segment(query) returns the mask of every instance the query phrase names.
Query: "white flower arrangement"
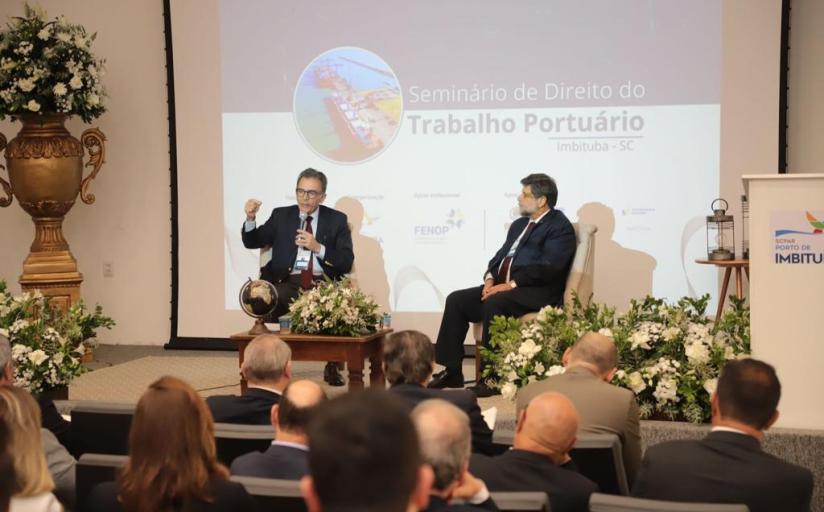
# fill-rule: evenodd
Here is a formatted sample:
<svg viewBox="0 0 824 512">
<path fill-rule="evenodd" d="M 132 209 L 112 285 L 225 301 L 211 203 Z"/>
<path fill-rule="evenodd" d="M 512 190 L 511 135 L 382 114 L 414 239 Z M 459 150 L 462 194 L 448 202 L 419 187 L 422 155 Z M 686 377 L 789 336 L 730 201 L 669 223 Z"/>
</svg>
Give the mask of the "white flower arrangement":
<svg viewBox="0 0 824 512">
<path fill-rule="evenodd" d="M 68 116 L 79 115 L 86 123 L 98 117 L 105 111 L 104 100 L 106 96 L 101 80 L 105 72 L 103 60 L 96 59 L 91 52 L 91 45 L 97 34 L 88 34 L 82 26 L 68 23 L 62 16 L 47 22 L 45 11 L 25 5 L 25 17 L 14 17 L 10 19 L 6 30 L 0 31 L 0 120 L 10 115 L 13 119 L 26 114 L 63 114 Z"/>
<path fill-rule="evenodd" d="M 12 349 L 12 358 L 15 365 L 15 384 L 36 393 L 55 387 L 67 385 L 75 378 L 86 371 L 80 360 L 89 347 L 94 347 L 96 330 L 101 327 L 110 328 L 114 323 L 110 318 L 103 315 L 99 305 L 92 314 L 87 313 L 82 302 L 72 305 L 68 312 L 50 307 L 46 298 L 38 292 L 13 296 L 7 293 L 6 282 L 0 279 L 0 333 L 9 339 Z"/>
<path fill-rule="evenodd" d="M 612 383 L 631 389 L 638 399 L 642 417 L 678 418 L 698 423 L 709 420 L 711 413 L 710 398 L 715 389 L 720 371 L 727 360 L 744 357 L 750 353 L 749 310 L 742 300 L 731 298 L 732 307 L 713 325 L 704 314 L 709 296 L 696 299 L 685 297 L 670 306 L 660 299 L 648 297 L 642 301 L 632 301 L 630 308 L 625 314 L 617 316 L 613 308 L 595 304 L 583 307 L 577 299 L 569 311 L 548 307 L 541 310 L 534 321 L 523 324 L 515 318 L 496 317 L 490 327 L 490 347 L 480 349 L 487 364 L 483 376 L 501 391 L 505 398 L 514 399 L 520 386 L 563 372 L 561 358 L 565 349 L 570 346 L 585 332 L 595 331 L 613 338 L 619 351 L 619 367 Z"/>
<path fill-rule="evenodd" d="M 360 290 L 352 287 L 348 279 L 337 281 L 327 280 L 319 283 L 313 288 L 300 294 L 298 298 L 290 305 L 289 311 L 292 331 L 297 333 L 334 335 L 341 336 L 359 336 L 368 332 L 373 332 L 380 318 L 378 304 L 370 297 L 363 294 Z"/>
</svg>

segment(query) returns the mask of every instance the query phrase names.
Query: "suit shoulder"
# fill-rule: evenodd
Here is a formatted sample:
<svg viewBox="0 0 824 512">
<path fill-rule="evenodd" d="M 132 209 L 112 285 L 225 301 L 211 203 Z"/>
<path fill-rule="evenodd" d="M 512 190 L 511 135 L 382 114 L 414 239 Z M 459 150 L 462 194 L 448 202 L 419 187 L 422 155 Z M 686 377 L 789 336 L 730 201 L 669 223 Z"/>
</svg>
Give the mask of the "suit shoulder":
<svg viewBox="0 0 824 512">
<path fill-rule="evenodd" d="M 320 205 L 321 215 L 327 215 L 333 218 L 345 220 L 348 218 L 346 214 L 341 211 L 324 205 Z"/>
<path fill-rule="evenodd" d="M 644 453 L 644 457 L 650 459 L 663 457 L 663 458 L 684 453 L 694 453 L 694 450 L 702 446 L 701 440 L 673 440 L 671 441 L 665 441 L 648 447 Z"/>
<path fill-rule="evenodd" d="M 473 406 L 478 406 L 477 396 L 470 390 L 466 389 L 446 389 L 437 395 L 438 398 L 442 398 L 464 409 L 467 409 Z"/>
</svg>

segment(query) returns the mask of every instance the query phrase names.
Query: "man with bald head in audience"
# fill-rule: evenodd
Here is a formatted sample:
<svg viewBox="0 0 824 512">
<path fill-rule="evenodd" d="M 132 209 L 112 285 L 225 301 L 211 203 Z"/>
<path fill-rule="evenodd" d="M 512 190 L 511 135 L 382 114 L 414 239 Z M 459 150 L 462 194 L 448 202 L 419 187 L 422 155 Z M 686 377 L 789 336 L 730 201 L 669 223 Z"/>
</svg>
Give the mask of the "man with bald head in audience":
<svg viewBox="0 0 824 512">
<path fill-rule="evenodd" d="M 729 360 L 722 371 L 712 398 L 712 431 L 701 440 L 683 440 L 660 443 L 647 449 L 632 495 L 643 498 L 686 502 L 739 503 L 747 505 L 751 512 L 809 512 L 813 487 L 813 477 L 809 469 L 791 464 L 763 451 L 761 444 L 766 430 L 777 421 L 781 386 L 773 367 L 757 359 Z"/>
<path fill-rule="evenodd" d="M 276 431 L 275 439 L 270 447 L 264 452 L 254 452 L 238 457 L 232 462 L 231 471 L 232 475 L 291 480 L 299 480 L 309 473 L 308 460 L 308 440 L 306 430 L 309 421 L 319 405 L 327 399 L 323 390 L 317 383 L 307 380 L 299 380 L 289 384 L 284 391 L 279 402 L 271 408 L 271 422 Z"/>
<path fill-rule="evenodd" d="M 490 491 L 542 491 L 548 493 L 552 512 L 587 512 L 590 494 L 599 490 L 596 484 L 577 472 L 568 453 L 575 443 L 578 426 L 578 415 L 572 402 L 562 394 L 555 392 L 547 392 L 534 397 L 525 409 L 518 414 L 513 448 L 504 454 L 494 457 L 473 454 L 470 460 L 470 472 L 485 482 Z"/>
<path fill-rule="evenodd" d="M 424 461 L 431 466 L 434 474 L 434 480 L 430 494 L 429 504 L 424 512 L 439 512 L 443 511 L 466 512 L 489 510 L 494 511 L 499 510 L 492 500 L 484 482 L 471 475 L 468 471 L 470 453 L 471 435 L 468 416 L 461 409 L 443 399 L 429 399 L 418 404 L 412 411 L 412 419 L 417 430 Z M 467 504 L 451 504 L 451 500 L 464 500 Z"/>
<path fill-rule="evenodd" d="M 618 358 L 617 349 L 612 339 L 599 333 L 591 332 L 585 334 L 571 347 L 566 350 L 563 357 L 565 372 L 528 385 L 517 392 L 517 411 L 523 410 L 532 398 L 543 392 L 552 391 L 560 392 L 572 401 L 579 415 L 579 433 L 616 434 L 621 440 L 624 466 L 630 486 L 635 479 L 641 459 L 640 416 L 634 393 L 630 390 L 610 384 L 617 370 Z"/>
<path fill-rule="evenodd" d="M 212 413 L 214 422 L 223 423 L 269 425 L 271 420 L 271 408 L 279 402 L 281 394 L 291 380 L 291 348 L 274 334 L 264 334 L 253 339 L 246 348 L 241 373 L 247 382 L 247 390 L 240 395 L 224 395 L 207 397 L 206 401 Z"/>
</svg>

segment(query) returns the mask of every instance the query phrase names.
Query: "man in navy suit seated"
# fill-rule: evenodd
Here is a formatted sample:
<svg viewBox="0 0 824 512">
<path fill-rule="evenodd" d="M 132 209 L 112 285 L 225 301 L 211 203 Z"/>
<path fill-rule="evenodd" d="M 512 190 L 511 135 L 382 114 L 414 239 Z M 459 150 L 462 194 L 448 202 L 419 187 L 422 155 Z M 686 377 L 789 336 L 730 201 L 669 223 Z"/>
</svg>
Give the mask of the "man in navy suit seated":
<svg viewBox="0 0 824 512">
<path fill-rule="evenodd" d="M 261 425 L 269 425 L 272 406 L 278 403 L 284 390 L 291 380 L 291 348 L 274 334 L 265 334 L 257 337 L 247 346 L 241 372 L 246 380 L 248 387 L 242 395 L 223 395 L 207 397 L 206 401 L 211 411 L 214 421 L 220 423 L 227 423 Z"/>
<path fill-rule="evenodd" d="M 566 281 L 577 245 L 574 227 L 562 212 L 554 208 L 559 194 L 554 180 L 545 174 L 531 174 L 520 181 L 523 187 L 518 202 L 522 217 L 512 223 L 504 244 L 489 262 L 482 285 L 452 292 L 447 298 L 436 346 L 436 361 L 446 368 L 430 382 L 430 388 L 463 387 L 464 383 L 462 371 L 463 345 L 470 322 L 483 322 L 482 344 L 486 345 L 489 340 L 489 323 L 494 316 L 518 316 L 537 311 L 547 305 L 562 306 Z M 494 394 L 478 379 L 475 389 L 480 397 Z"/>
<path fill-rule="evenodd" d="M 270 447 L 264 452 L 253 452 L 236 458 L 231 465 L 232 475 L 291 480 L 299 480 L 309 473 L 308 458 L 308 442 L 306 430 L 309 421 L 319 404 L 326 400 L 326 395 L 317 383 L 307 380 L 299 380 L 291 383 L 285 390 L 279 402 L 271 410 L 271 423 L 276 429 L 275 439 Z"/>
<path fill-rule="evenodd" d="M 309 289 L 326 276 L 332 279 L 339 279 L 351 271 L 354 258 L 351 234 L 345 213 L 321 205 L 326 198 L 327 178 L 324 173 L 308 167 L 299 174 L 295 191 L 297 204 L 291 206 L 274 208 L 268 220 L 261 226 L 256 225 L 256 216 L 261 204 L 260 200 L 248 199 L 245 205 L 246 220 L 241 232 L 244 246 L 250 249 L 272 247 L 271 259 L 261 270 L 261 278 L 274 283 L 278 293 L 277 307 L 274 312 L 275 318 L 288 312 L 289 304 L 297 297 L 300 291 Z M 323 376 L 329 384 L 339 386 L 344 384 L 336 365 L 329 363 Z"/>
<path fill-rule="evenodd" d="M 759 360 L 746 359 L 729 361 L 722 371 L 712 398 L 712 431 L 702 440 L 683 440 L 661 443 L 647 449 L 631 495 L 643 498 L 689 502 L 726 503 L 746 504 L 751 512 L 784 511 L 809 511 L 813 488 L 813 476 L 809 469 L 790 464 L 762 450 L 763 433 L 778 419 L 777 406 L 780 398 L 781 386 L 773 367 Z"/>
</svg>

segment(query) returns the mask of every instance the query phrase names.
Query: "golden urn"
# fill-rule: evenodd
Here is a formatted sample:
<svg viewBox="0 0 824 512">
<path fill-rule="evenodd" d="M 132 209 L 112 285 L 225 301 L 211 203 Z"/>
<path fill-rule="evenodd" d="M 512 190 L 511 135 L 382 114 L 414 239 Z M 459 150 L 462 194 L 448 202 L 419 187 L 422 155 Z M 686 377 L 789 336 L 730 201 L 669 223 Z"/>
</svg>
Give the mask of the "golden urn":
<svg viewBox="0 0 824 512">
<path fill-rule="evenodd" d="M 21 206 L 34 219 L 35 235 L 28 257 L 24 261 L 20 284 L 24 290 L 38 289 L 51 299 L 53 305 L 65 309 L 80 299 L 80 287 L 83 277 L 62 233 L 63 218 L 73 206 L 79 194 L 82 201 L 91 205 L 96 197 L 89 192 L 89 187 L 104 163 L 105 149 L 105 137 L 97 128 L 85 129 L 79 140 L 72 136 L 64 126 L 67 116 L 59 114 L 27 114 L 21 116 L 22 130 L 7 144 L 4 136 L 0 133 L 0 151 L 4 148 L 9 181 L 0 176 L 0 206 L 8 207 L 15 196 Z M 91 172 L 84 179 L 83 168 L 84 146 L 90 157 L 84 167 L 92 167 Z"/>
</svg>

